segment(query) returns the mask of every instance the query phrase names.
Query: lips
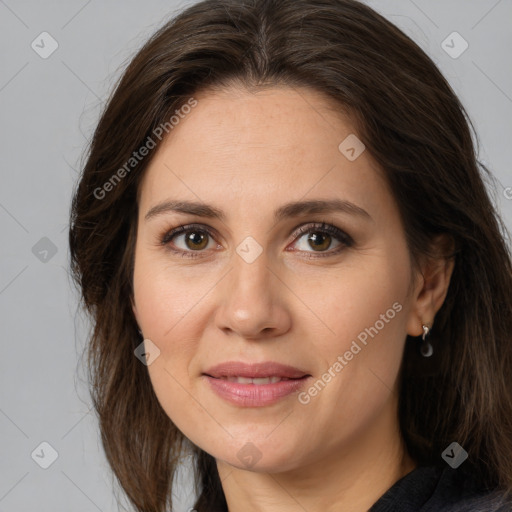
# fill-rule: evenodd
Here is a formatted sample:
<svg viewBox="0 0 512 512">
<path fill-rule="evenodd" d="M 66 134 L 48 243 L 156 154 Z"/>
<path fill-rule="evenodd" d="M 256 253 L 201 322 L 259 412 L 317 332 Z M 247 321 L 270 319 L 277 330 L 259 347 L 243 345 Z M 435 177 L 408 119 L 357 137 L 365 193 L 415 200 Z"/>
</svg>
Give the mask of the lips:
<svg viewBox="0 0 512 512">
<path fill-rule="evenodd" d="M 233 382 L 238 382 L 246 384 L 266 384 L 291 379 L 299 379 L 309 375 L 308 373 L 298 368 L 274 362 L 268 362 L 248 364 L 243 362 L 229 361 L 210 368 L 203 373 L 206 375 L 215 378 L 229 380 Z M 269 382 L 262 379 L 271 379 Z M 251 379 L 250 383 L 247 379 Z"/>
<path fill-rule="evenodd" d="M 227 402 L 240 407 L 262 407 L 271 405 L 297 392 L 306 385 L 307 381 L 311 375 L 298 368 L 273 362 L 268 362 L 253 364 L 231 361 L 212 367 L 202 374 L 204 378 L 213 392 Z"/>
<path fill-rule="evenodd" d="M 263 384 L 259 385 L 249 384 L 241 384 L 237 382 L 230 382 L 226 379 L 204 376 L 211 390 L 218 396 L 228 402 L 237 406 L 246 407 L 261 407 L 271 405 L 287 397 L 299 392 L 306 385 L 307 377 L 283 380 L 272 384 Z"/>
</svg>

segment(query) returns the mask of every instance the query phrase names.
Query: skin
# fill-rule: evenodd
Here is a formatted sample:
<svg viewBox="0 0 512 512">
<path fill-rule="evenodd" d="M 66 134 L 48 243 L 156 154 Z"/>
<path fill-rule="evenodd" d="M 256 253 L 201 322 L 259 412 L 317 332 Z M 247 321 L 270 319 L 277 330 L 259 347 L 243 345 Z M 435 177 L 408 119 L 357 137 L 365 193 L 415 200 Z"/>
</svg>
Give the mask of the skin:
<svg viewBox="0 0 512 512">
<path fill-rule="evenodd" d="M 367 150 L 350 162 L 337 147 L 355 129 L 327 98 L 314 90 L 274 87 L 253 92 L 233 87 L 220 91 L 210 90 L 194 96 L 199 104 L 175 126 L 150 163 L 139 189 L 139 216 L 135 257 L 133 310 L 144 337 L 156 344 L 161 354 L 147 367 L 156 395 L 166 413 L 188 439 L 216 458 L 230 512 L 366 511 L 392 484 L 416 467 L 400 440 L 397 411 L 397 381 L 406 335 L 421 336 L 423 323 L 430 326 L 445 297 L 454 265 L 441 257 L 424 263 L 414 280 L 403 228 L 397 207 L 380 169 Z M 249 408 L 227 403 L 210 389 L 202 374 L 212 365 L 233 359 L 248 362 L 275 361 L 301 368 L 317 381 L 348 349 L 363 329 L 371 327 L 396 302 L 403 307 L 308 404 L 300 403 L 295 393 L 270 406 Z M 313 214 L 274 222 L 273 211 L 288 201 L 336 198 L 347 200 L 366 210 L 371 219 L 347 213 Z M 173 212 L 144 219 L 152 207 L 168 199 L 202 201 L 225 211 L 226 221 Z M 319 249 L 308 241 L 308 234 L 294 235 L 297 227 L 320 222 L 334 225 L 354 238 L 354 244 L 335 253 L 342 243 L 333 236 Z M 199 251 L 180 233 L 165 247 L 159 242 L 169 230 L 192 222 L 213 229 Z M 250 264 L 235 250 L 250 235 L 261 245 L 262 253 Z M 236 455 L 249 442 L 257 448 L 244 448 L 262 456 L 251 468 Z M 170 245 L 179 250 L 200 253 L 198 258 L 187 258 L 167 250 Z"/>
</svg>

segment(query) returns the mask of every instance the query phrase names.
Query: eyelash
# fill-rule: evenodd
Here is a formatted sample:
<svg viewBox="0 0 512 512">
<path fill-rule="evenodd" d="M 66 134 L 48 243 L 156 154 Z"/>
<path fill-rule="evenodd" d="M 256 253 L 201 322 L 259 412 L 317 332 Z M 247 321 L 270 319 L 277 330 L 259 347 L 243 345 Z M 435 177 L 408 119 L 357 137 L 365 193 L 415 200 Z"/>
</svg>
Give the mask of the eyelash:
<svg viewBox="0 0 512 512">
<path fill-rule="evenodd" d="M 354 243 L 353 239 L 343 231 L 335 226 L 322 222 L 301 226 L 295 233 L 295 238 L 301 238 L 303 234 L 312 233 L 325 233 L 331 235 L 339 241 L 340 245 L 337 249 L 328 252 L 312 253 L 316 255 L 307 257 L 310 259 L 332 256 L 339 254 L 345 248 L 351 247 Z M 214 239 L 214 235 L 211 230 L 200 224 L 187 224 L 189 225 L 180 226 L 165 233 L 160 240 L 160 244 L 166 247 L 169 251 L 182 255 L 182 257 L 193 258 L 203 257 L 200 254 L 205 251 L 186 251 L 179 249 L 175 249 L 168 245 L 176 236 L 185 233 L 197 231 L 205 233 L 210 237 Z"/>
</svg>

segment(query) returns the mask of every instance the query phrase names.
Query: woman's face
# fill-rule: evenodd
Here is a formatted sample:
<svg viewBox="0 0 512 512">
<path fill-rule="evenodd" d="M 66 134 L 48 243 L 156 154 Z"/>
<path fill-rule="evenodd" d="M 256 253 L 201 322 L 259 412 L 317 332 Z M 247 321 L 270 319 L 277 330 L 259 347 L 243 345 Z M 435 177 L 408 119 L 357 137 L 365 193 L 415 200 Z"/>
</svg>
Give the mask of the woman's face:
<svg viewBox="0 0 512 512">
<path fill-rule="evenodd" d="M 392 196 L 377 167 L 355 137 L 353 128 L 322 95 L 307 89 L 275 88 L 254 93 L 233 89 L 196 95 L 197 105 L 176 124 L 148 167 L 141 186 L 134 277 L 134 312 L 150 352 L 157 346 L 160 353 L 147 368 L 156 394 L 167 415 L 190 440 L 217 459 L 240 468 L 267 471 L 286 471 L 347 453 L 362 445 L 369 454 L 396 433 L 397 380 L 406 334 L 417 336 L 423 331 L 411 288 L 411 268 L 403 228 Z M 186 214 L 186 202 L 206 205 Z M 192 224 L 186 231 L 165 237 L 173 229 Z M 338 209 L 322 205 L 336 201 Z M 322 222 L 335 230 L 330 232 L 321 227 Z M 171 202 L 181 203 L 174 211 Z M 214 366 L 230 363 L 216 371 Z"/>
</svg>

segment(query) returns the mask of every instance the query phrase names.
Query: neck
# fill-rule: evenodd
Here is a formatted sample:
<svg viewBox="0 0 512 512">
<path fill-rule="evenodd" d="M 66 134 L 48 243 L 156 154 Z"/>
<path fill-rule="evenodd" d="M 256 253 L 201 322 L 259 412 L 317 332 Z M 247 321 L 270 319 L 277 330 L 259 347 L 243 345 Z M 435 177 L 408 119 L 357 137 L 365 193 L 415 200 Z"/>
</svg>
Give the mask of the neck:
<svg viewBox="0 0 512 512">
<path fill-rule="evenodd" d="M 417 464 L 408 456 L 399 432 L 396 414 L 391 414 L 388 407 L 379 419 L 366 430 L 355 435 L 336 450 L 330 450 L 328 454 L 314 455 L 302 466 L 286 472 L 253 472 L 237 468 L 217 459 L 217 466 L 228 506 L 229 512 L 295 512 L 299 510 L 307 510 L 311 512 L 333 512 L 343 510 L 354 512 L 365 512 L 396 482 L 415 468 Z"/>
</svg>

